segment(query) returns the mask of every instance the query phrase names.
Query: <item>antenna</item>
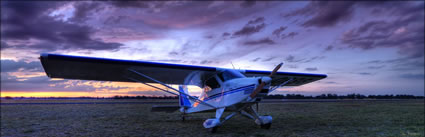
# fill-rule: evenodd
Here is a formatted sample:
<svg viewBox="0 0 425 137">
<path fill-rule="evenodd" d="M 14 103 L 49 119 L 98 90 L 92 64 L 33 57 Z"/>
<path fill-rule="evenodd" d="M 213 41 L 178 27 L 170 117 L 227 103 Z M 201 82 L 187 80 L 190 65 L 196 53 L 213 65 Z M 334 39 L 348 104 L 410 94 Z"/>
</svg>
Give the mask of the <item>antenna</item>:
<svg viewBox="0 0 425 137">
<path fill-rule="evenodd" d="M 231 63 L 231 64 L 233 68 L 234 70 L 235 68 L 232 62 Z"/>
</svg>

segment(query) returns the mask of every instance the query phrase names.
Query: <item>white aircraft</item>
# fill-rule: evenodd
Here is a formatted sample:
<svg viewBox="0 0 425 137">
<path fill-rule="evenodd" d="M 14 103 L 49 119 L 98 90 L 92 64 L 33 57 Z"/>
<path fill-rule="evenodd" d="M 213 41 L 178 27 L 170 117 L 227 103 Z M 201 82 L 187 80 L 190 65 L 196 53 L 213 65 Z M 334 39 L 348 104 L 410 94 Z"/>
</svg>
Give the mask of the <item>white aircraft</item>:
<svg viewBox="0 0 425 137">
<path fill-rule="evenodd" d="M 262 128 L 269 129 L 272 122 L 272 117 L 267 115 L 259 115 L 255 109 L 253 109 L 253 105 L 258 103 L 261 99 L 274 90 L 283 86 L 298 86 L 328 77 L 323 74 L 313 74 L 286 72 L 277 72 L 283 63 L 276 66 L 273 71 L 245 70 L 240 70 L 200 66 L 140 61 L 123 60 L 98 58 L 51 54 L 41 54 L 40 59 L 47 76 L 51 78 L 58 78 L 88 80 L 112 81 L 131 82 L 138 82 L 168 93 L 179 96 L 179 106 L 170 107 L 168 106 L 162 107 L 160 106 L 151 108 L 154 112 L 158 111 L 173 112 L 179 109 L 182 113 L 182 119 L 184 120 L 186 114 L 211 111 L 216 111 L 215 118 L 207 119 L 202 125 L 212 132 L 216 132 L 218 127 L 237 114 L 241 115 L 254 120 Z M 194 85 L 203 88 L 201 95 L 197 97 L 189 95 L 186 85 Z M 180 85 L 178 90 L 167 84 Z M 228 115 L 222 118 L 224 111 L 232 112 Z M 163 88 L 151 84 L 156 83 L 165 86 Z"/>
</svg>

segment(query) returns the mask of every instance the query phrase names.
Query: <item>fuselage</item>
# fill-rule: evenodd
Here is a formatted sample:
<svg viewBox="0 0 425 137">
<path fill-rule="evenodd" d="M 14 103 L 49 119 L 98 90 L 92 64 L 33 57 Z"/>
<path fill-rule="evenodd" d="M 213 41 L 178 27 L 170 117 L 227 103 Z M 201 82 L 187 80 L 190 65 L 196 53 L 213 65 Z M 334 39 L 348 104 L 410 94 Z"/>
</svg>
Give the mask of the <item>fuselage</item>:
<svg viewBox="0 0 425 137">
<path fill-rule="evenodd" d="M 238 103 L 247 103 L 256 101 L 252 99 L 250 97 L 251 94 L 260 83 L 259 80 L 261 77 L 243 77 L 223 79 L 221 75 L 216 75 L 212 78 L 216 79 L 219 86 L 215 88 L 211 89 L 205 88 L 201 95 L 199 99 L 218 108 L 227 107 L 232 106 Z M 192 106 L 186 110 L 186 113 L 190 113 L 202 111 L 207 110 L 214 109 L 214 108 L 195 102 Z M 237 71 L 234 71 L 230 73 L 241 73 Z M 259 94 L 259 98 L 264 94 Z"/>
</svg>

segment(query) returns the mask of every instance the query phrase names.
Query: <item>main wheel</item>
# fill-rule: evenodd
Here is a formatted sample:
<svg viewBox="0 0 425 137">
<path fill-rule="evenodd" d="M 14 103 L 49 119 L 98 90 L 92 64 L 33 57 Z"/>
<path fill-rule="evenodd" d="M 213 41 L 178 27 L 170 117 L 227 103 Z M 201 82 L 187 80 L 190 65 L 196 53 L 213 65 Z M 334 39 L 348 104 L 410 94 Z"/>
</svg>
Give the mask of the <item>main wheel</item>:
<svg viewBox="0 0 425 137">
<path fill-rule="evenodd" d="M 264 124 L 260 125 L 262 129 L 270 129 L 271 125 L 271 123 L 267 123 L 269 124 Z"/>
<path fill-rule="evenodd" d="M 214 127 L 209 129 L 211 133 L 216 133 L 218 129 L 218 126 L 216 126 Z"/>
</svg>

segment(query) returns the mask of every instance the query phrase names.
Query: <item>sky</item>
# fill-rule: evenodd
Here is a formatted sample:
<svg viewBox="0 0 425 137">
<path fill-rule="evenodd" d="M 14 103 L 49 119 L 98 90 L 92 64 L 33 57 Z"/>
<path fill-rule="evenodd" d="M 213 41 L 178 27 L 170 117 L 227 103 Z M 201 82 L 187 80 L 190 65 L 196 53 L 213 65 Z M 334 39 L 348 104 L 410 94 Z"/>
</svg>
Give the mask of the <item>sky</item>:
<svg viewBox="0 0 425 137">
<path fill-rule="evenodd" d="M 356 93 L 368 95 L 385 94 L 397 94 L 424 95 L 424 2 L 418 1 L 357 2 L 353 1 L 192 1 L 84 1 L 59 2 L 51 1 L 25 2 L 1 1 L 1 96 L 37 96 L 66 96 L 73 97 L 82 96 L 105 97 L 117 95 L 152 95 L 156 96 L 169 95 L 138 83 L 53 79 L 47 77 L 38 58 L 41 53 L 48 53 L 121 59 L 151 61 L 169 63 L 217 67 L 271 71 L 280 62 L 285 63 L 279 71 L 326 74 L 328 78 L 298 87 L 282 87 L 271 94 L 293 94 L 316 95 L 327 93 L 342 95 Z M 192 88 L 194 92 L 200 89 Z"/>
</svg>

